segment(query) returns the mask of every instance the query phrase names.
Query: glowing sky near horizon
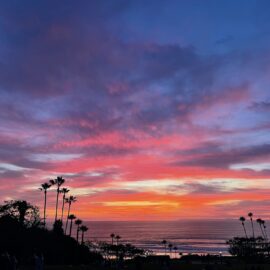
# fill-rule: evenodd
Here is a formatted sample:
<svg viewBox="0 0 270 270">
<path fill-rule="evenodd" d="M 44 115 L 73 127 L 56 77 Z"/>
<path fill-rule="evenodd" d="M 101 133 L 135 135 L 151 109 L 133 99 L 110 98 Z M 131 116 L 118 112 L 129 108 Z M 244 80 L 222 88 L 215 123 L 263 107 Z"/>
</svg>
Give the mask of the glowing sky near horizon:
<svg viewBox="0 0 270 270">
<path fill-rule="evenodd" d="M 42 208 L 43 194 L 37 190 L 40 184 L 59 175 L 66 179 L 66 185 L 78 199 L 73 211 L 80 218 L 92 220 L 163 220 L 193 218 L 234 218 L 252 211 L 254 215 L 266 218 L 270 216 L 270 75 L 270 2 L 266 0 L 237 0 L 135 1 L 131 0 L 95 1 L 28 1 L 0 1 L 0 200 L 26 199 Z M 54 213 L 55 190 L 49 190 L 49 218 Z"/>
</svg>

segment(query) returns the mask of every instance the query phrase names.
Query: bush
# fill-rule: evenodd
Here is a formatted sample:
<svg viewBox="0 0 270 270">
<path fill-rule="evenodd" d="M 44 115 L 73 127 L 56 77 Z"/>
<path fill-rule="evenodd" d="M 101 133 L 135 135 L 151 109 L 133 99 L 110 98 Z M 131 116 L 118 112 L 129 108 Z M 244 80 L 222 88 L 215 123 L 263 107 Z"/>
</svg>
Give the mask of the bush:
<svg viewBox="0 0 270 270">
<path fill-rule="evenodd" d="M 270 251 L 269 247 L 269 243 L 265 242 L 265 240 L 261 237 L 254 238 L 234 237 L 234 238 L 226 242 L 229 246 L 229 250 L 230 254 L 236 256 L 244 258 L 251 257 L 256 258 L 254 257 L 260 258 L 264 258 L 268 256 Z"/>
<path fill-rule="evenodd" d="M 8 210 L 10 205 L 10 201 L 8 205 L 1 206 L 4 211 L 0 217 L 0 254 L 6 252 L 14 254 L 21 263 L 28 264 L 33 260 L 34 253 L 42 253 L 44 256 L 46 264 L 86 264 L 98 259 L 102 259 L 101 255 L 94 254 L 90 252 L 88 247 L 84 245 L 80 245 L 76 240 L 63 234 L 62 223 L 57 221 L 52 231 L 48 230 L 40 226 L 35 221 L 39 219 L 38 212 L 23 212 L 23 215 L 15 209 L 16 211 L 13 212 Z M 34 213 L 35 218 L 31 218 Z M 28 204 L 23 204 L 29 206 Z"/>
</svg>

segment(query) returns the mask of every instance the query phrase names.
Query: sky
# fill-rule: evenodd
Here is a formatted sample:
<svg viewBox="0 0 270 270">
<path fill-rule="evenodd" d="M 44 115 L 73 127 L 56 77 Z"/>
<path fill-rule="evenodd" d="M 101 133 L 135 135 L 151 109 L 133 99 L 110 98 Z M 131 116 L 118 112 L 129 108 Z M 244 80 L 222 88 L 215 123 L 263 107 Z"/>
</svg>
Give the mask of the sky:
<svg viewBox="0 0 270 270">
<path fill-rule="evenodd" d="M 164 220 L 237 218 L 252 211 L 256 217 L 269 218 L 270 214 L 270 75 L 270 2 L 266 0 L 169 0 L 58 1 L 14 0 L 6 1 L 0 0 L 0 200 L 25 199 L 43 208 L 43 194 L 38 189 L 40 184 L 58 176 L 63 176 L 66 180 L 65 186 L 71 190 L 69 194 L 77 196 L 78 200 L 71 210 L 75 215 L 86 220 Z M 48 218 L 53 216 L 56 193 L 54 187 L 48 191 Z"/>
</svg>

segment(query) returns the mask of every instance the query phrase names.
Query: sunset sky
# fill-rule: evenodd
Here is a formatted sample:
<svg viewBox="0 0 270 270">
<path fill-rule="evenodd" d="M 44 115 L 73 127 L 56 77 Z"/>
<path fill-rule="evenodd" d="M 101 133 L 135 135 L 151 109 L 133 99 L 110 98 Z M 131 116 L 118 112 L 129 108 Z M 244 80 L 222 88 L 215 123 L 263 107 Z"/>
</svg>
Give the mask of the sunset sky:
<svg viewBox="0 0 270 270">
<path fill-rule="evenodd" d="M 270 216 L 270 0 L 170 0 L 54 1 L 0 0 L 0 200 L 25 199 L 39 206 L 43 207 L 43 194 L 38 189 L 39 185 L 59 175 L 66 179 L 66 185 L 78 199 L 72 211 L 75 215 L 88 220 L 167 220 L 197 218 L 235 218 L 252 210 L 254 215 L 266 218 Z M 56 193 L 52 188 L 49 193 L 49 217 L 53 216 Z"/>
</svg>

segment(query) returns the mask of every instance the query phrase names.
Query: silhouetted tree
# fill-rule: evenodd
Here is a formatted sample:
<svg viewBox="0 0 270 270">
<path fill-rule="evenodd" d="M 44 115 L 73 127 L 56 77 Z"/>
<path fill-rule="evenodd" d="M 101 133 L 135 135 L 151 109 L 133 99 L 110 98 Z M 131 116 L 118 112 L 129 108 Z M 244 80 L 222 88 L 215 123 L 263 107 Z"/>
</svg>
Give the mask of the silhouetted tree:
<svg viewBox="0 0 270 270">
<path fill-rule="evenodd" d="M 59 175 L 56 179 L 52 180 L 50 180 L 51 185 L 56 185 L 57 189 L 56 190 L 57 194 L 56 201 L 55 219 L 55 221 L 57 220 L 58 208 L 59 197 L 60 189 L 61 185 L 65 182 L 65 179 L 63 177 L 59 177 Z"/>
<path fill-rule="evenodd" d="M 175 246 L 173 248 L 175 255 L 175 259 L 176 257 L 176 256 L 178 248 Z"/>
<path fill-rule="evenodd" d="M 7 215 L 11 217 L 16 218 L 21 226 L 31 227 L 40 225 L 40 219 L 39 212 L 38 208 L 25 201 L 17 200 L 13 200 L 9 201 L 5 201 L 5 204 L 0 206 L 0 217 Z"/>
<path fill-rule="evenodd" d="M 114 243 L 115 234 L 113 232 L 110 236 L 112 240 L 112 246 Z"/>
<path fill-rule="evenodd" d="M 63 194 L 62 201 L 61 217 L 61 221 L 63 222 L 64 207 L 65 203 L 66 195 L 70 190 L 66 188 L 62 188 L 60 191 L 60 193 L 61 193 Z"/>
<path fill-rule="evenodd" d="M 265 238 L 264 232 L 262 226 L 262 219 L 260 218 L 259 217 L 256 221 L 259 225 L 262 235 L 263 238 Z"/>
<path fill-rule="evenodd" d="M 245 216 L 244 218 L 243 216 L 239 218 L 240 221 L 243 227 L 246 238 L 247 238 L 247 234 L 244 222 L 245 222 Z"/>
<path fill-rule="evenodd" d="M 171 255 L 172 251 L 173 245 L 170 243 L 171 244 L 168 244 L 169 251 L 170 253 L 170 257 L 172 254 Z"/>
<path fill-rule="evenodd" d="M 262 237 L 252 238 L 239 237 L 235 237 L 226 242 L 229 246 L 229 250 L 230 254 L 235 256 L 242 257 L 250 257 L 254 258 L 256 257 L 263 258 L 264 255 L 266 250 L 265 249 L 265 244 Z"/>
<path fill-rule="evenodd" d="M 102 254 L 105 258 L 109 258 L 112 255 L 116 256 L 114 257 L 131 258 L 137 257 L 139 258 L 136 258 L 140 260 L 139 256 L 146 255 L 147 253 L 147 251 L 142 249 L 137 248 L 134 246 L 130 244 L 124 244 L 126 245 L 120 244 L 118 246 L 109 244 L 109 243 L 102 242 L 98 244 L 98 246 L 99 250 L 103 253 Z M 140 269 L 141 267 L 139 268 L 134 268 L 136 269 Z M 91 243 L 90 246 L 91 248 Z"/>
<path fill-rule="evenodd" d="M 78 219 L 74 221 L 76 222 L 75 223 L 77 226 L 77 232 L 76 237 L 77 243 L 79 238 L 80 225 L 82 224 L 82 220 Z"/>
<path fill-rule="evenodd" d="M 268 238 L 266 229 L 266 225 L 264 220 L 261 221 L 264 233 L 266 241 Z"/>
<path fill-rule="evenodd" d="M 70 197 L 65 199 L 67 200 L 65 201 L 68 205 L 68 210 L 66 223 L 65 230 L 65 234 L 67 234 L 68 222 L 69 219 L 67 218 L 69 217 L 72 203 L 76 202 L 77 200 L 78 199 L 74 196 L 68 196 Z"/>
<path fill-rule="evenodd" d="M 251 212 L 247 214 L 249 215 L 247 216 L 249 216 L 252 228 L 252 237 L 255 238 L 254 228 L 253 221 L 253 213 Z"/>
<path fill-rule="evenodd" d="M 68 216 L 68 218 L 70 221 L 70 229 L 69 236 L 71 236 L 72 232 L 72 230 L 73 220 L 76 219 L 76 216 L 72 214 Z"/>
<path fill-rule="evenodd" d="M 43 183 L 39 189 L 40 190 L 44 192 L 44 215 L 43 213 L 44 226 L 46 226 L 46 214 L 47 198 L 47 191 L 51 186 L 51 184 L 47 183 Z"/>
<path fill-rule="evenodd" d="M 96 262 L 102 259 L 99 254 L 90 252 L 87 246 L 78 244 L 76 240 L 63 234 L 61 220 L 57 220 L 54 224 L 52 231 L 36 226 L 36 222 L 38 213 L 38 209 L 27 202 L 23 201 L 10 201 L 0 206 L 0 255 L 5 251 L 9 251 L 17 257 L 20 263 L 20 269 L 28 269 L 28 267 L 23 267 L 29 264 L 29 258 L 32 258 L 35 249 L 37 252 L 42 251 L 46 259 L 46 263 L 50 265 L 56 265 L 57 270 L 59 265 L 69 265 L 88 264 L 92 262 Z M 0 261 L 0 269 L 2 270 L 3 266 Z"/>
<path fill-rule="evenodd" d="M 82 233 L 81 243 L 83 246 L 84 242 L 84 234 L 87 230 L 88 232 L 88 227 L 84 225 L 83 224 L 80 228 L 80 229 Z"/>
<path fill-rule="evenodd" d="M 119 240 L 122 238 L 118 235 L 115 237 L 116 241 L 117 246 L 119 244 Z"/>
<path fill-rule="evenodd" d="M 166 253 L 167 241 L 165 240 L 163 240 L 162 243 L 164 246 L 164 252 L 166 256 Z"/>
<path fill-rule="evenodd" d="M 53 230 L 56 234 L 61 235 L 64 233 L 63 228 L 63 224 L 61 220 L 56 220 L 53 225 Z"/>
</svg>

